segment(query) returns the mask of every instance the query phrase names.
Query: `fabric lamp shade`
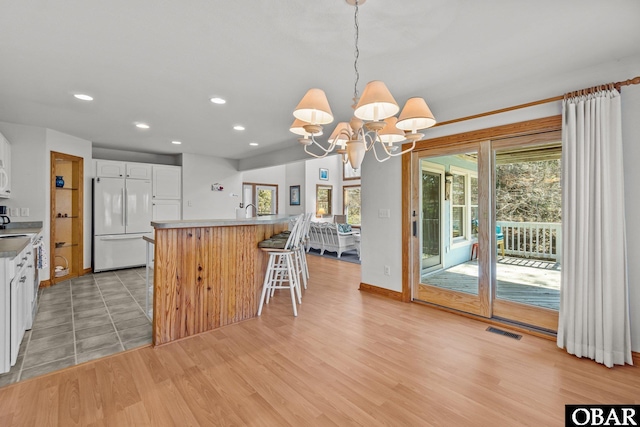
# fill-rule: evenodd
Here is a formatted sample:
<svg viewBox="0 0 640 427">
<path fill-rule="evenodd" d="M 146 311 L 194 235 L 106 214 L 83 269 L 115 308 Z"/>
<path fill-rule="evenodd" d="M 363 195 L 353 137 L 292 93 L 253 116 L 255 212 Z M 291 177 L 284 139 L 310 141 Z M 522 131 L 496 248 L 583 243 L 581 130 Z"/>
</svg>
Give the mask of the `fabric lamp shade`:
<svg viewBox="0 0 640 427">
<path fill-rule="evenodd" d="M 382 81 L 371 81 L 366 85 L 354 112 L 355 116 L 363 120 L 371 120 L 376 121 L 383 120 L 396 114 L 400 109 L 397 103 L 386 86 Z"/>
<path fill-rule="evenodd" d="M 390 144 L 402 141 L 406 139 L 403 131 L 396 127 L 397 118 L 393 116 L 384 120 L 386 124 L 384 128 L 378 134 L 381 141 L 385 143 Z"/>
<path fill-rule="evenodd" d="M 346 143 L 347 155 L 350 164 L 353 169 L 359 169 L 365 156 L 366 150 L 363 140 L 360 139 L 356 140 L 352 140 Z"/>
<path fill-rule="evenodd" d="M 436 124 L 436 121 L 431 111 L 423 98 L 415 97 L 409 99 L 406 103 L 399 117 L 396 127 L 403 130 L 408 131 L 415 132 L 416 130 L 428 128 Z"/>
<path fill-rule="evenodd" d="M 295 119 L 291 126 L 289 130 L 293 133 L 297 135 L 304 136 L 309 136 L 310 134 L 304 129 L 304 125 L 308 124 L 308 123 L 298 119 Z M 320 136 L 324 133 L 321 129 L 319 132 L 315 133 L 314 132 L 314 136 Z"/>
<path fill-rule="evenodd" d="M 333 122 L 333 115 L 324 91 L 320 89 L 314 88 L 309 90 L 308 90 L 293 112 L 294 117 L 310 124 L 317 125 L 327 124 Z"/>
<path fill-rule="evenodd" d="M 350 138 L 351 132 L 351 128 L 347 122 L 340 122 L 336 127 L 330 137 L 328 141 L 331 145 L 335 142 L 336 145 L 342 147 L 340 148 L 345 148 L 346 143 Z"/>
</svg>

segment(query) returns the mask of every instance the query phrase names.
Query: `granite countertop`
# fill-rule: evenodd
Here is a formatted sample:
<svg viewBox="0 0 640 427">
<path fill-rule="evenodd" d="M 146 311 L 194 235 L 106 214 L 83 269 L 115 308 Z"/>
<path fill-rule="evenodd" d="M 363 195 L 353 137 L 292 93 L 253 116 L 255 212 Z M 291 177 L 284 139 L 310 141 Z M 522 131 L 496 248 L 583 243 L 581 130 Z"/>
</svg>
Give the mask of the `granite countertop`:
<svg viewBox="0 0 640 427">
<path fill-rule="evenodd" d="M 286 215 L 266 215 L 252 218 L 232 219 L 210 219 L 188 220 L 154 221 L 150 222 L 152 226 L 157 229 L 185 228 L 200 227 L 231 226 L 239 226 L 282 223 L 289 221 L 292 216 Z"/>
<path fill-rule="evenodd" d="M 33 222 L 31 223 L 14 223 L 8 224 L 8 228 L 0 229 L 0 258 L 13 258 L 19 254 L 31 241 L 31 236 L 23 237 L 1 238 L 4 235 L 29 234 L 36 234 L 42 231 L 42 222 Z"/>
</svg>

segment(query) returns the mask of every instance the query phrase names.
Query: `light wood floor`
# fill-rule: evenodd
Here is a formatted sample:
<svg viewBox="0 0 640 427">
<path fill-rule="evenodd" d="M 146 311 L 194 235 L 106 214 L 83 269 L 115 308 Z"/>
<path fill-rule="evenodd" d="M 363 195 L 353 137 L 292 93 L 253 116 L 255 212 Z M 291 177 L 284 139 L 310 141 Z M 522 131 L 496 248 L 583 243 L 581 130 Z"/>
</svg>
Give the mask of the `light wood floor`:
<svg viewBox="0 0 640 427">
<path fill-rule="evenodd" d="M 292 316 L 289 296 L 281 290 L 260 317 L 158 348 L 145 347 L 91 362 L 0 389 L 0 426 L 84 425 L 89 426 L 239 425 L 284 426 L 338 425 L 389 426 L 563 426 L 565 403 L 640 403 L 640 368 L 625 366 L 612 369 L 568 355 L 547 340 L 526 335 L 519 341 L 486 332 L 486 324 L 416 304 L 402 303 L 357 291 L 361 273 L 358 265 L 309 256 L 312 278 L 296 319 Z"/>
</svg>

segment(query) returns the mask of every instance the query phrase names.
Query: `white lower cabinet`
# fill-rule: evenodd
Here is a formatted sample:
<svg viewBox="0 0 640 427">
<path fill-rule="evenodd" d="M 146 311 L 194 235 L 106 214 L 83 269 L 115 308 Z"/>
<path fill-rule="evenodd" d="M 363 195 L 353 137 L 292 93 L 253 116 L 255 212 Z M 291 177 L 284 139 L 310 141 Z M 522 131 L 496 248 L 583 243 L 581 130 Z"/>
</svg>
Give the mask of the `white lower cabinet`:
<svg viewBox="0 0 640 427">
<path fill-rule="evenodd" d="M 31 327 L 34 293 L 34 252 L 31 244 L 28 244 L 15 258 L 0 258 L 0 373 L 8 372 L 16 362 L 20 345 L 27 329 Z"/>
</svg>

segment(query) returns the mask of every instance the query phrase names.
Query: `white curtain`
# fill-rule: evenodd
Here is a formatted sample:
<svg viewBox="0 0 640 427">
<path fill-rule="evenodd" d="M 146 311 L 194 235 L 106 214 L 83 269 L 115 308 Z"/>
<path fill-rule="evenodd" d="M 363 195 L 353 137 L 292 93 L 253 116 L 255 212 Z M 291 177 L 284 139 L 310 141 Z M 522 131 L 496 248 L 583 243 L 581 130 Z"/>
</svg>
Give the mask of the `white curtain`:
<svg viewBox="0 0 640 427">
<path fill-rule="evenodd" d="M 563 254 L 561 298 L 557 345 L 578 357 L 588 357 L 610 368 L 615 364 L 632 364 L 630 332 L 624 210 L 623 164 L 621 129 L 621 110 L 620 93 L 613 89 L 567 99 L 563 101 L 562 158 L 562 204 Z"/>
</svg>

